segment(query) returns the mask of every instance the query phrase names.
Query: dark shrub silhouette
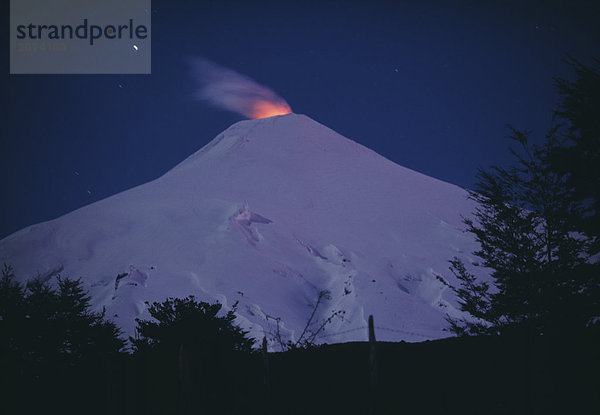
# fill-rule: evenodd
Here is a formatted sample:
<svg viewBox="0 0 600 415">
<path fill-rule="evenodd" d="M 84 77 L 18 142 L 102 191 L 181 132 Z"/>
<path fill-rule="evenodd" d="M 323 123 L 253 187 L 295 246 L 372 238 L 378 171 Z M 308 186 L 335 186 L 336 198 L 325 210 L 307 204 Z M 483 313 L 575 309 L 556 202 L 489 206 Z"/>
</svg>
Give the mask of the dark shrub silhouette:
<svg viewBox="0 0 600 415">
<path fill-rule="evenodd" d="M 91 396 L 100 394 L 104 397 L 111 381 L 109 374 L 113 360 L 118 357 L 124 346 L 124 342 L 119 336 L 121 332 L 114 323 L 105 320 L 102 314 L 89 311 L 90 299 L 82 288 L 80 280 L 57 278 L 56 288 L 48 282 L 36 280 L 30 282 L 25 286 L 16 281 L 12 269 L 5 264 L 0 281 L 0 365 L 0 369 L 6 376 L 8 386 L 1 390 L 7 395 L 3 402 L 9 413 L 13 410 L 19 413 L 35 412 L 41 409 L 59 409 L 64 413 L 75 411 L 77 406 Z M 24 395 L 37 397 L 28 400 Z M 64 394 L 69 389 L 68 399 Z"/>
<path fill-rule="evenodd" d="M 222 307 L 219 303 L 211 304 L 204 302 L 197 302 L 193 296 L 182 299 L 176 298 L 170 298 L 161 303 L 155 302 L 149 306 L 148 311 L 155 321 L 137 319 L 136 338 L 131 340 L 135 350 L 141 350 L 151 348 L 169 348 L 177 351 L 181 344 L 192 346 L 199 352 L 222 351 L 233 351 L 248 352 L 252 351 L 254 340 L 246 337 L 247 333 L 235 325 L 235 308 L 221 316 L 217 316 Z"/>
<path fill-rule="evenodd" d="M 170 298 L 161 303 L 155 302 L 149 306 L 149 312 L 153 320 L 137 320 L 136 338 L 131 338 L 136 360 L 144 372 L 143 376 L 158 393 L 144 399 L 155 411 L 162 404 L 178 396 L 181 413 L 194 413 L 198 411 L 218 410 L 222 413 L 238 413 L 245 411 L 245 405 L 249 404 L 247 396 L 249 376 L 243 375 L 258 357 L 252 353 L 254 340 L 246 337 L 247 333 L 235 324 L 235 308 L 219 316 L 222 306 L 218 303 L 197 302 L 193 296 L 182 299 Z M 173 407 L 164 407 L 163 411 L 177 412 Z M 241 389 L 244 399 L 236 400 Z M 251 371 L 260 374 L 259 370 L 254 369 Z M 177 390 L 173 390 L 173 385 L 177 385 Z"/>
<path fill-rule="evenodd" d="M 460 287 L 453 287 L 460 300 L 462 310 L 480 319 L 476 322 L 465 319 L 448 318 L 451 325 L 450 330 L 458 334 L 495 334 L 505 332 L 535 335 L 560 334 L 593 326 L 600 327 L 600 244 L 598 220 L 600 177 L 600 131 L 597 114 L 600 102 L 600 73 L 597 68 L 588 68 L 572 60 L 576 82 L 557 79 L 557 89 L 563 98 L 555 115 L 556 125 L 548 132 L 542 145 L 530 145 L 530 131 L 519 131 L 513 128 L 511 137 L 519 147 L 511 150 L 515 162 L 509 168 L 497 167 L 480 171 L 474 191 L 470 191 L 470 198 L 478 203 L 473 220 L 465 219 L 467 228 L 480 244 L 480 249 L 473 253 L 481 259 L 480 264 L 491 270 L 492 284 L 480 283 L 457 257 L 451 261 L 451 270 L 460 282 Z"/>
</svg>

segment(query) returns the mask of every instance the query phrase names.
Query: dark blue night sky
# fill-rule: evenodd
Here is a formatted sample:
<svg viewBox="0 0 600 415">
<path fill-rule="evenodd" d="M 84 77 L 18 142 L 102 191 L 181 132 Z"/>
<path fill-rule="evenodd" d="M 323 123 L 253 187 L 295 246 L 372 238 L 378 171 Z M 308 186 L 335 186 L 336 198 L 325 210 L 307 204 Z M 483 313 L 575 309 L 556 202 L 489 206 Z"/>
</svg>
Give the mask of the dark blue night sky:
<svg viewBox="0 0 600 415">
<path fill-rule="evenodd" d="M 562 61 L 568 53 L 587 64 L 592 56 L 600 57 L 600 9 L 595 2 L 572 1 L 498 2 L 463 1 L 361 2 L 264 3 L 152 0 L 152 75 L 8 75 L 8 52 L 3 53 L 2 91 L 6 91 L 0 144 L 2 205 L 0 238 L 33 223 L 55 218 L 82 206 L 159 177 L 242 117 L 208 107 L 193 99 L 194 83 L 186 63 L 189 56 L 202 56 L 244 74 L 273 89 L 288 101 L 294 112 L 304 114 L 398 163 L 423 173 L 465 187 L 473 185 L 477 168 L 508 162 L 508 125 L 532 129 L 539 140 L 548 128 L 557 98 L 552 86 L 554 76 L 570 77 L 570 68 Z M 8 6 L 5 2 L 3 20 L 8 28 Z"/>
</svg>

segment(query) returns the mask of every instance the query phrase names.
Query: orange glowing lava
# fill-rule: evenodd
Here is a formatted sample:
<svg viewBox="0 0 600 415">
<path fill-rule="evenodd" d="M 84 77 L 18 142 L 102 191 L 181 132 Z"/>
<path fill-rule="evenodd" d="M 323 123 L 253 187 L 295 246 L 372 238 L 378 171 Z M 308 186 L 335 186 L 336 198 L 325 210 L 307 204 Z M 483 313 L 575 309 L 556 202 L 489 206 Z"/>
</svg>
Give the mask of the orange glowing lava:
<svg viewBox="0 0 600 415">
<path fill-rule="evenodd" d="M 279 115 L 285 115 L 291 113 L 292 111 L 289 105 L 285 102 L 275 102 L 265 101 L 259 100 L 254 103 L 252 107 L 251 118 L 255 119 L 271 117 Z"/>
</svg>

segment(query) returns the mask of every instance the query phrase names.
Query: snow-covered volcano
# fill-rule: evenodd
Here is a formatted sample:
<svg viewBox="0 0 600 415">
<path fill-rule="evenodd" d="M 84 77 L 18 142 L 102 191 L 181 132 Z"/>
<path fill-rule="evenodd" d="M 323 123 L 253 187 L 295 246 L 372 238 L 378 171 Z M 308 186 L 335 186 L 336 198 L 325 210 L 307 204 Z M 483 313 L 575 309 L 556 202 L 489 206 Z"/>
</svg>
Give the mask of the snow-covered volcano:
<svg viewBox="0 0 600 415">
<path fill-rule="evenodd" d="M 82 278 L 97 310 L 104 309 L 128 334 L 134 333 L 134 317 L 149 318 L 144 302 L 193 295 L 200 300 L 223 303 L 226 310 L 237 301 L 238 322 L 258 338 L 266 334 L 271 339 L 278 323 L 281 335 L 294 340 L 304 328 L 321 290 L 331 292 L 318 306 L 314 329 L 337 310 L 344 310 L 320 334 L 318 341 L 331 343 L 366 339 L 368 314 L 374 314 L 378 340 L 417 341 L 447 336 L 445 315 L 457 313 L 454 294 L 436 275 L 440 274 L 452 283 L 447 261 L 457 255 L 467 259 L 476 246 L 471 236 L 464 232 L 461 215 L 469 215 L 474 206 L 463 189 L 400 166 L 303 115 L 292 114 L 236 123 L 161 178 L 84 207 L 57 219 L 28 227 L 0 241 L 0 261 L 12 265 L 19 279 L 66 277 Z"/>
</svg>

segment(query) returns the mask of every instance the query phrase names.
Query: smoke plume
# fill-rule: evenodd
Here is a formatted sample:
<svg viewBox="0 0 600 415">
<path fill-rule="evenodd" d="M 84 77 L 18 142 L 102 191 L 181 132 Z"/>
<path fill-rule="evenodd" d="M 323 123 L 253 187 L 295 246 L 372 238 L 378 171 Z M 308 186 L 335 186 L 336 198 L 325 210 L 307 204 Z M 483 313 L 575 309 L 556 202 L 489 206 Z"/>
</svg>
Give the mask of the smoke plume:
<svg viewBox="0 0 600 415">
<path fill-rule="evenodd" d="M 196 98 L 215 107 L 238 113 L 248 118 L 254 119 L 287 114 L 292 111 L 286 101 L 270 89 L 241 74 L 200 57 L 190 59 L 194 76 L 198 83 L 198 88 L 195 94 Z"/>
</svg>

